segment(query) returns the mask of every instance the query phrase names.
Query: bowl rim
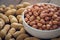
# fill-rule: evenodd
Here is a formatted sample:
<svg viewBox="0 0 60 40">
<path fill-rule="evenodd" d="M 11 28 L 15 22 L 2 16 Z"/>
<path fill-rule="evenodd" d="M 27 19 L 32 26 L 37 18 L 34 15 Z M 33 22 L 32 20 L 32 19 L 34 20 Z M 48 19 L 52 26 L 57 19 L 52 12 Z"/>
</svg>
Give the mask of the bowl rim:
<svg viewBox="0 0 60 40">
<path fill-rule="evenodd" d="M 26 8 L 22 14 L 22 17 L 23 21 L 27 26 L 28 27 L 36 31 L 48 32 L 60 30 L 60 28 L 52 30 L 40 30 L 32 27 L 25 22 L 24 16 L 24 12 L 25 12 L 27 8 L 30 8 L 34 5 L 31 5 L 27 7 Z M 54 5 L 55 6 L 60 7 L 60 6 L 56 5 L 57 4 L 47 3 L 37 3 L 37 5 L 46 4 Z"/>
</svg>

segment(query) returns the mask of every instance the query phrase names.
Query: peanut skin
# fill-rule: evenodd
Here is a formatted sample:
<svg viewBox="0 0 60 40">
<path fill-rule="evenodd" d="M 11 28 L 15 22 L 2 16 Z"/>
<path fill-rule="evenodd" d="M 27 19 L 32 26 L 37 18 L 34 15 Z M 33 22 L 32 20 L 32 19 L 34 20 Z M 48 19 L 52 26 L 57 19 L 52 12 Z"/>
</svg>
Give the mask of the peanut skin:
<svg viewBox="0 0 60 40">
<path fill-rule="evenodd" d="M 16 9 L 10 9 L 6 11 L 5 14 L 5 15 L 9 16 L 10 15 L 14 15 L 16 11 Z"/>
</svg>

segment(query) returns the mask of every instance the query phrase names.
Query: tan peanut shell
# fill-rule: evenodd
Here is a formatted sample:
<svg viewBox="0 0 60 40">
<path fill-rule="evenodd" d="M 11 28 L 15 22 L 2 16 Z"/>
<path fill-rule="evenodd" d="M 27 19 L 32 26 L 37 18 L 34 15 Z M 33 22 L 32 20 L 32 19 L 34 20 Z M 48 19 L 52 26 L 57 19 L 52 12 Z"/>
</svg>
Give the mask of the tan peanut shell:
<svg viewBox="0 0 60 40">
<path fill-rule="evenodd" d="M 9 18 L 5 15 L 1 13 L 0 14 L 0 18 L 2 18 L 7 24 L 9 22 Z"/>
<path fill-rule="evenodd" d="M 23 28 L 21 28 L 20 31 L 16 31 L 13 35 L 15 38 L 19 36 L 20 34 L 25 33 L 25 29 Z"/>
<path fill-rule="evenodd" d="M 24 7 L 25 7 L 32 5 L 28 2 L 23 2 Z"/>
<path fill-rule="evenodd" d="M 13 23 L 12 22 L 11 27 L 16 29 L 20 29 L 24 26 L 22 24 L 18 23 Z"/>
<path fill-rule="evenodd" d="M 0 19 L 0 31 L 2 29 L 5 24 L 5 22 L 1 17 Z"/>
<path fill-rule="evenodd" d="M 15 39 L 18 40 L 22 40 L 26 38 L 27 37 L 29 36 L 26 34 L 22 34 L 20 35 Z"/>
<path fill-rule="evenodd" d="M 21 8 L 16 11 L 16 15 L 21 15 L 22 13 L 25 9 L 26 8 Z"/>
<path fill-rule="evenodd" d="M 16 11 L 16 9 L 9 9 L 11 10 L 7 10 L 5 13 L 5 15 L 9 16 L 10 15 L 14 15 Z"/>
<path fill-rule="evenodd" d="M 7 33 L 10 28 L 10 25 L 8 24 L 6 24 L 2 30 L 0 32 L 0 37 L 3 38 L 4 38 L 4 35 L 5 37 Z"/>
<path fill-rule="evenodd" d="M 5 40 L 7 40 L 11 39 L 12 36 L 15 32 L 16 31 L 15 28 L 11 28 L 5 38 Z"/>
<path fill-rule="evenodd" d="M 18 21 L 16 17 L 12 15 L 9 15 L 10 22 L 13 23 L 18 23 Z"/>
<path fill-rule="evenodd" d="M 20 15 L 18 15 L 17 18 L 19 22 L 19 23 L 23 23 L 22 16 Z"/>
</svg>

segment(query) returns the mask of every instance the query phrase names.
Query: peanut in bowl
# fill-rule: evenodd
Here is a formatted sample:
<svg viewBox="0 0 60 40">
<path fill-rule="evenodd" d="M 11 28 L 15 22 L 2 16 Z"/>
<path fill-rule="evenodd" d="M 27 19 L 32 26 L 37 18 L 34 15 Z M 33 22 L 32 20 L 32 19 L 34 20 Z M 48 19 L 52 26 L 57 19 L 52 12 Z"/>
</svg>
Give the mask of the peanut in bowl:
<svg viewBox="0 0 60 40">
<path fill-rule="evenodd" d="M 24 19 L 26 18 L 25 16 L 25 13 L 26 13 L 27 9 L 30 8 L 30 9 L 33 9 L 32 7 L 34 7 L 34 5 L 29 6 L 25 9 L 25 11 L 23 12 L 23 14 L 22 14 L 23 16 L 22 17 L 23 18 L 23 25 L 24 25 L 25 30 L 32 35 L 39 38 L 44 38 L 45 39 L 53 38 L 58 36 L 60 36 L 60 26 L 59 25 L 60 25 L 60 21 L 56 22 L 56 20 L 60 20 L 60 15 L 57 16 L 55 15 L 55 12 L 57 12 L 57 10 L 60 10 L 60 7 L 54 4 L 51 4 L 51 3 L 40 3 L 36 5 L 35 6 L 37 6 L 38 5 L 39 7 L 41 7 L 41 10 L 38 7 L 35 7 L 36 8 L 36 10 L 34 9 L 34 10 L 32 10 L 34 14 L 31 15 L 35 17 L 33 17 L 34 19 L 33 19 L 32 18 L 30 19 L 31 16 L 30 17 L 28 15 L 27 18 L 30 18 L 28 19 L 30 21 L 30 23 L 29 22 L 27 22 L 27 20 Z M 39 21 L 35 21 L 37 18 L 38 15 L 40 17 L 40 19 L 38 19 Z M 57 10 L 56 10 L 56 8 L 53 7 L 59 7 L 59 9 L 57 8 Z M 36 10 L 39 12 L 39 14 L 36 13 Z M 48 5 L 49 7 L 44 7 L 45 6 Z M 49 5 L 51 5 L 52 7 L 51 9 Z M 43 5 L 43 6 L 39 6 L 39 5 Z M 51 15 L 49 15 L 49 12 Z M 58 17 L 58 19 L 55 18 Z M 51 21 L 52 23 L 49 23 Z M 33 23 L 31 24 L 32 21 Z M 40 24 L 38 25 L 39 22 Z M 28 12 L 30 12 L 30 10 Z M 43 11 L 42 13 L 41 11 Z M 59 13 L 60 11 L 58 11 Z M 43 22 L 42 20 L 44 20 Z M 33 21 L 35 21 L 34 23 Z M 41 26 L 41 24 L 43 25 Z M 44 9 L 42 10 L 42 9 Z M 49 9 L 47 10 L 47 9 Z M 38 11 L 38 10 L 40 10 Z M 48 10 L 50 10 L 48 11 Z M 52 16 L 54 16 L 52 17 Z M 48 17 L 50 17 L 48 18 Z M 44 4 L 44 5 L 43 4 Z M 46 5 L 45 4 L 46 4 Z M 49 8 L 50 8 L 50 9 Z M 54 10 L 53 10 L 54 9 Z M 44 10 L 44 11 L 43 10 Z M 40 11 L 40 12 L 39 11 Z M 41 13 L 40 12 L 41 12 Z M 51 13 L 50 12 L 51 12 Z M 54 12 L 54 13 L 53 12 Z M 30 13 L 31 14 L 31 13 Z M 42 14 L 43 14 L 43 15 Z M 44 15 L 45 14 L 45 15 Z M 32 20 L 31 19 L 32 19 Z"/>
</svg>

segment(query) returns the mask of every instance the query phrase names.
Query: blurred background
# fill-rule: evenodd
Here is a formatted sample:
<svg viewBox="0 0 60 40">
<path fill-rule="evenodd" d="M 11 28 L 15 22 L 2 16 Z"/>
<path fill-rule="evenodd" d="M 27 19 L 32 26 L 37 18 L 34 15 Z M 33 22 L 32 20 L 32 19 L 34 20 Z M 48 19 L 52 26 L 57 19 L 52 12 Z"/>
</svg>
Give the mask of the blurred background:
<svg viewBox="0 0 60 40">
<path fill-rule="evenodd" d="M 53 3 L 59 5 L 60 5 L 59 1 L 60 3 L 60 0 L 0 0 L 0 5 L 3 4 L 7 5 L 12 4 L 16 5 L 23 2 L 30 2 L 32 4 L 39 3 L 43 3 L 41 2 L 46 3 Z"/>
</svg>

